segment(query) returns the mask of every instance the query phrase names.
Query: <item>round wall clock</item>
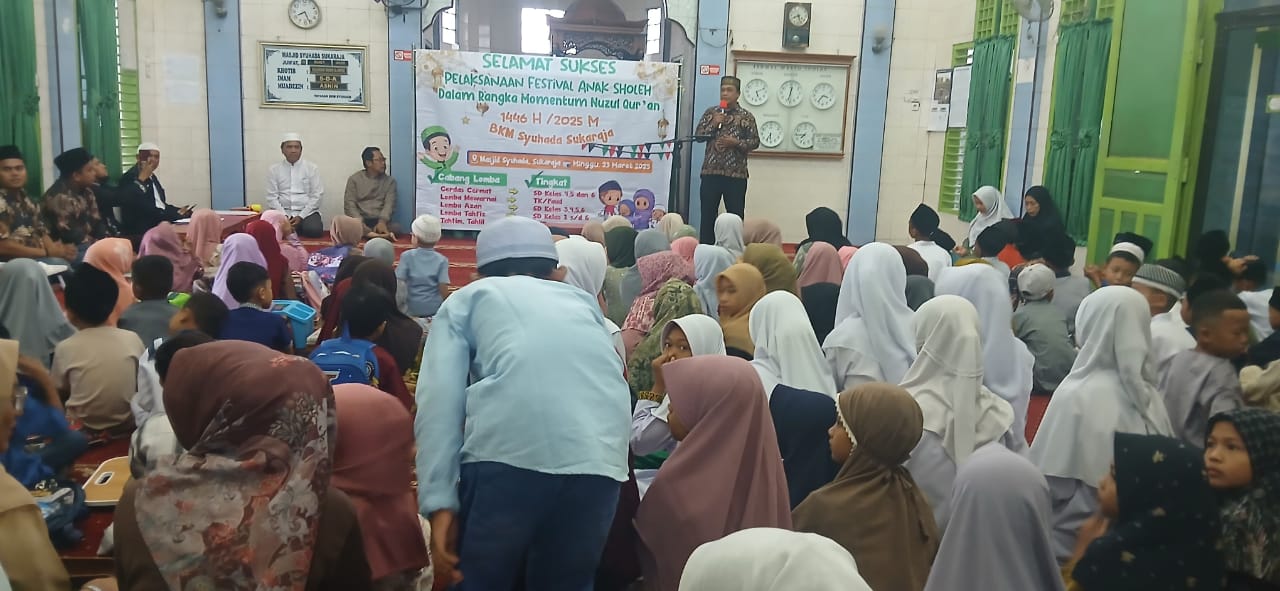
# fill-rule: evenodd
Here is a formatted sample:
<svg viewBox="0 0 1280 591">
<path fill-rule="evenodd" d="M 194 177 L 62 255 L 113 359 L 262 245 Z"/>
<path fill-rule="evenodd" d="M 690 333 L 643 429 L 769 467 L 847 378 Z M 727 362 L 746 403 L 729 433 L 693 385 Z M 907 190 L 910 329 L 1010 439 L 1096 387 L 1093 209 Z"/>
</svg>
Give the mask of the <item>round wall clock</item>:
<svg viewBox="0 0 1280 591">
<path fill-rule="evenodd" d="M 816 126 L 810 122 L 802 122 L 793 128 L 792 141 L 795 146 L 802 149 L 813 149 L 816 132 Z"/>
<path fill-rule="evenodd" d="M 787 80 L 780 85 L 778 92 L 779 101 L 783 106 L 790 107 L 794 107 L 800 104 L 804 99 L 804 92 L 800 82 L 793 80 Z"/>
<path fill-rule="evenodd" d="M 784 131 L 782 124 L 776 121 L 767 121 L 759 126 L 760 141 L 763 146 L 767 148 L 775 148 L 783 143 Z"/>
<path fill-rule="evenodd" d="M 810 12 L 808 7 L 802 4 L 798 4 L 791 7 L 787 15 L 787 18 L 790 24 L 795 27 L 804 27 L 810 21 Z"/>
<path fill-rule="evenodd" d="M 742 95 L 743 100 L 750 105 L 755 106 L 763 105 L 768 99 L 768 83 L 759 77 L 746 82 Z"/>
<path fill-rule="evenodd" d="M 291 21 L 295 26 L 304 29 L 311 29 L 317 26 L 321 20 L 321 10 L 316 0 L 292 0 L 288 8 L 288 14 Z"/>
<path fill-rule="evenodd" d="M 835 88 L 830 82 L 822 82 L 814 86 L 811 98 L 811 103 L 816 109 L 823 110 L 831 108 L 835 103 Z"/>
</svg>

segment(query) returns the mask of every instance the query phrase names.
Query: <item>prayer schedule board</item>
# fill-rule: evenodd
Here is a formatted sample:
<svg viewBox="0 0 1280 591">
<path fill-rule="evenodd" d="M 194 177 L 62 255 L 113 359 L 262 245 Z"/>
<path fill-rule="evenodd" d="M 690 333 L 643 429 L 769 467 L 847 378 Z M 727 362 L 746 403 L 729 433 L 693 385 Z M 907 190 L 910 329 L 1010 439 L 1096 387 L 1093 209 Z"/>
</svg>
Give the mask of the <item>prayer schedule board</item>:
<svg viewBox="0 0 1280 591">
<path fill-rule="evenodd" d="M 261 43 L 264 82 L 262 100 L 263 107 L 286 108 L 352 110 L 369 110 L 365 89 L 367 48 L 350 46 Z"/>
</svg>

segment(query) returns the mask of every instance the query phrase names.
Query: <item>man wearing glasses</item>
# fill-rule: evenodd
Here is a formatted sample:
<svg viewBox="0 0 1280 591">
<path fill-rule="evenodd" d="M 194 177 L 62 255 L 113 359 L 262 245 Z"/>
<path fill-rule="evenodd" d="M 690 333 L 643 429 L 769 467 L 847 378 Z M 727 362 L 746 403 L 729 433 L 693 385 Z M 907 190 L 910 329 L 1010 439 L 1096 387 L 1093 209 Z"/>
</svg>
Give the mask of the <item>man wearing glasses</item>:
<svg viewBox="0 0 1280 591">
<path fill-rule="evenodd" d="M 346 185 L 344 201 L 345 215 L 363 220 L 365 238 L 379 237 L 394 241 L 398 229 L 389 223 L 394 210 L 397 187 L 394 179 L 386 174 L 387 165 L 385 158 L 379 147 L 365 147 L 361 156 L 364 168 L 350 176 Z"/>
</svg>

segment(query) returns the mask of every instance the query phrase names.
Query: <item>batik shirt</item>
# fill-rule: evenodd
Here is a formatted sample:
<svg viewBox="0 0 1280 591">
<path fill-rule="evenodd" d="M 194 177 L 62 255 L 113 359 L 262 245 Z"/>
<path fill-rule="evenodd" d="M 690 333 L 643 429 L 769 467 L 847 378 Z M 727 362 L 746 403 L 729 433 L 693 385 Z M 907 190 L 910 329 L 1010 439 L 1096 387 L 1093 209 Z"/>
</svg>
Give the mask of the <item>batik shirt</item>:
<svg viewBox="0 0 1280 591">
<path fill-rule="evenodd" d="M 26 247 L 35 248 L 42 248 L 44 238 L 46 234 L 45 226 L 39 214 L 39 210 L 21 188 L 15 192 L 7 193 L 2 193 L 3 197 L 0 201 L 0 240 L 14 240 Z"/>
<path fill-rule="evenodd" d="M 747 179 L 748 175 L 747 161 L 749 152 L 758 148 L 760 144 L 756 122 L 752 114 L 738 105 L 726 110 L 726 119 L 718 129 L 711 119 L 720 107 L 709 108 L 700 119 L 695 131 L 696 135 L 714 136 L 712 140 L 707 142 L 704 163 L 701 171 L 701 175 L 720 175 L 728 177 Z M 739 146 L 722 149 L 716 147 L 714 139 L 726 135 L 731 135 L 741 142 Z"/>
<path fill-rule="evenodd" d="M 100 213 L 93 193 L 90 189 L 76 190 L 65 179 L 59 179 L 46 192 L 43 198 L 42 214 L 50 236 L 56 241 L 72 244 L 80 244 L 107 236 L 106 226 Z"/>
</svg>

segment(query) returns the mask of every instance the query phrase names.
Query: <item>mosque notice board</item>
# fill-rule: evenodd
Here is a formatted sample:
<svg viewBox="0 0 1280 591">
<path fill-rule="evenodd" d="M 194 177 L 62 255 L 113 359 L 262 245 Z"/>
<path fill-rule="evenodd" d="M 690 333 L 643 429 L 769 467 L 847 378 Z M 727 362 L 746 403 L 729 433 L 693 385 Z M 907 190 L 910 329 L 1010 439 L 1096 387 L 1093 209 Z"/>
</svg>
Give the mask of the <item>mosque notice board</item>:
<svg viewBox="0 0 1280 591">
<path fill-rule="evenodd" d="M 666 211 L 674 145 L 674 124 L 667 118 L 677 113 L 678 64 L 431 50 L 418 50 L 415 55 L 417 136 L 416 211 L 440 217 L 444 229 L 478 230 L 489 220 L 517 214 L 553 225 L 572 227 L 616 214 L 626 216 L 639 230 L 655 225 Z"/>
</svg>

